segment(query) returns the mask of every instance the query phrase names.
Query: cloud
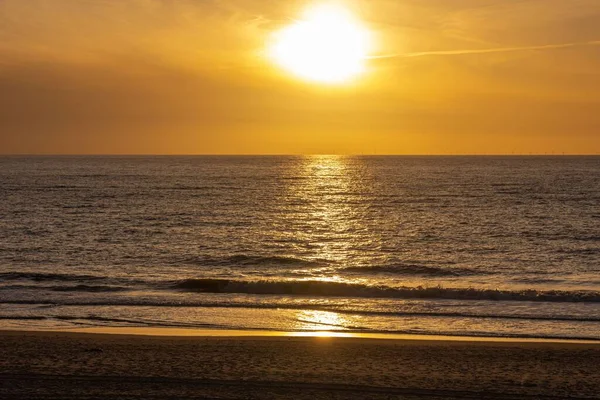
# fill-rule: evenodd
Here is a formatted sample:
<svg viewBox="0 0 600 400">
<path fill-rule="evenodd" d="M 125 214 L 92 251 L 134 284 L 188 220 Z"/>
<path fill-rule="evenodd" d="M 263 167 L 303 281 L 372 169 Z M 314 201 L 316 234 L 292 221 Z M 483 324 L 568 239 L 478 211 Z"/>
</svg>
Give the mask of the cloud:
<svg viewBox="0 0 600 400">
<path fill-rule="evenodd" d="M 454 55 L 470 55 L 475 54 L 498 53 L 513 52 L 549 50 L 571 48 L 577 47 L 596 46 L 600 46 L 600 40 L 596 40 L 594 41 L 571 43 L 555 44 L 532 46 L 506 47 L 479 49 L 442 50 L 438 51 L 432 51 L 414 52 L 394 54 L 369 56 L 370 59 L 390 58 L 413 57 L 433 56 Z"/>
</svg>

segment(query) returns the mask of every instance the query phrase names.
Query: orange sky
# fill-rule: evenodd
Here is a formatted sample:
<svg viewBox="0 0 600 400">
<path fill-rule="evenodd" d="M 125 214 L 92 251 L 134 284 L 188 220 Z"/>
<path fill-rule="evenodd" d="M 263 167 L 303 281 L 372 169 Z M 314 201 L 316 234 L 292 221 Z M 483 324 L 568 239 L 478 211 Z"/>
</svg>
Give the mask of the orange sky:
<svg viewBox="0 0 600 400">
<path fill-rule="evenodd" d="M 0 153 L 193 154 L 296 154 L 300 153 L 409 154 L 506 154 L 553 153 L 600 154 L 600 0 L 349 0 L 345 2 L 374 34 L 373 55 L 386 57 L 369 59 L 366 73 L 350 84 L 330 86 L 301 81 L 276 67 L 265 55 L 265 47 L 273 32 L 290 23 L 311 2 L 267 0 L 0 0 Z"/>
</svg>

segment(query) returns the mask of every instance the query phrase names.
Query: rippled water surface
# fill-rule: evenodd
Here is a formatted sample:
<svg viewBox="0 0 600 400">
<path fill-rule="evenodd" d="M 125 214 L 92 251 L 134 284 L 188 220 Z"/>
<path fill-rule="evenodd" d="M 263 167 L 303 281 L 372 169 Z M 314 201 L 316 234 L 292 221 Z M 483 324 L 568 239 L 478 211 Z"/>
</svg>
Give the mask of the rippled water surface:
<svg viewBox="0 0 600 400">
<path fill-rule="evenodd" d="M 0 323 L 7 327 L 74 327 L 83 325 L 168 326 L 295 330 L 345 330 L 467 335 L 582 337 L 600 339 L 600 157 L 352 157 L 316 156 L 310 157 L 0 157 Z"/>
</svg>

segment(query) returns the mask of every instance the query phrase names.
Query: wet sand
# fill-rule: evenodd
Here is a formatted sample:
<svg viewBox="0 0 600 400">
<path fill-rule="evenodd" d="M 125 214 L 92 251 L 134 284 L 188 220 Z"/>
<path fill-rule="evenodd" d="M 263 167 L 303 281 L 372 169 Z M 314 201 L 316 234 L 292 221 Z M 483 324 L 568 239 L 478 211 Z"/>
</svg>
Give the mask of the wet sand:
<svg viewBox="0 0 600 400">
<path fill-rule="evenodd" d="M 0 331 L 0 399 L 7 399 L 105 399 L 118 398 L 135 399 L 158 398 L 235 399 L 479 399 L 553 399 L 600 398 L 600 344 L 570 343 L 468 341 L 290 337 L 148 336 L 78 333 Z"/>
</svg>

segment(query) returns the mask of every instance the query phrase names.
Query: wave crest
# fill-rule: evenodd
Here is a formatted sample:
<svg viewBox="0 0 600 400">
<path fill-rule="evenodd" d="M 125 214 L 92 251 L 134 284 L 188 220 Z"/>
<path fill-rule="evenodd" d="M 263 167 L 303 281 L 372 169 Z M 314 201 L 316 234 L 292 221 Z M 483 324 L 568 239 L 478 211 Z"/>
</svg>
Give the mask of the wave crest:
<svg viewBox="0 0 600 400">
<path fill-rule="evenodd" d="M 383 286 L 371 286 L 359 284 L 323 281 L 247 281 L 223 279 L 188 279 L 172 284 L 173 289 L 196 292 L 215 293 L 232 293 L 266 295 L 292 295 L 338 297 L 394 298 L 403 299 L 438 299 L 471 300 L 519 301 L 556 302 L 600 302 L 600 292 L 582 291 L 547 291 L 527 290 L 519 291 L 467 288 L 421 287 L 401 287 L 395 288 Z"/>
</svg>

